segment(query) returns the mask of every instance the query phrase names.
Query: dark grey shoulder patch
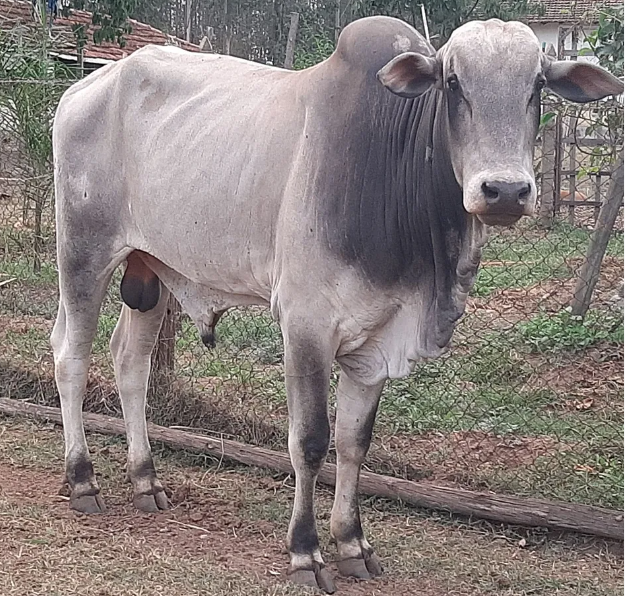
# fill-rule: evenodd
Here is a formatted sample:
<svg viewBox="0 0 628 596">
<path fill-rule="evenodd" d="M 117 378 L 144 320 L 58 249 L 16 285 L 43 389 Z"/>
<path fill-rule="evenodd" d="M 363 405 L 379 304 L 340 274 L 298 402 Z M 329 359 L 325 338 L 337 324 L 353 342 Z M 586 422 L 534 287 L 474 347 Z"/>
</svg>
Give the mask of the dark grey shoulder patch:
<svg viewBox="0 0 628 596">
<path fill-rule="evenodd" d="M 446 296 L 455 279 L 457 262 L 467 220 L 462 200 L 462 191 L 455 179 L 450 160 L 445 127 L 446 107 L 439 92 L 434 90 L 415 100 L 397 98 L 382 87 L 365 83 L 364 90 L 342 129 L 345 134 L 338 134 L 338 129 L 329 130 L 326 140 L 331 154 L 342 160 L 320 170 L 316 180 L 316 194 L 325 205 L 319 212 L 319 225 L 327 235 L 327 243 L 331 250 L 347 263 L 358 264 L 370 280 L 385 287 L 401 282 L 405 285 L 417 286 L 419 282 L 441 286 L 438 293 Z"/>
</svg>

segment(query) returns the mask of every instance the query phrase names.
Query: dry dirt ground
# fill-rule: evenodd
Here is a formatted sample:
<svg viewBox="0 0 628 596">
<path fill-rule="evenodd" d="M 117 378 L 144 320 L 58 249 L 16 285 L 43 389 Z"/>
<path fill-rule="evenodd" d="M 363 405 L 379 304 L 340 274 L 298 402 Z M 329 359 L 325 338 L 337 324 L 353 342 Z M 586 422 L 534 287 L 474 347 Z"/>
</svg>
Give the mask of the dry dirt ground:
<svg viewBox="0 0 628 596">
<path fill-rule="evenodd" d="M 58 495 L 62 473 L 62 433 L 58 427 L 0 416 L 0 596 L 76 595 L 105 596 L 224 596 L 292 595 L 313 593 L 290 586 L 285 579 L 286 556 L 282 546 L 293 494 L 291 479 L 155 447 L 157 466 L 163 480 L 170 486 L 173 510 L 154 516 L 137 513 L 130 504 L 129 486 L 124 483 L 125 446 L 122 441 L 93 434 L 88 437 L 108 509 L 105 515 L 88 517 L 70 512 L 64 497 Z M 362 501 L 365 526 L 385 565 L 386 575 L 381 579 L 359 583 L 337 578 L 338 594 L 346 596 L 371 595 L 471 596 L 490 595 L 545 595 L 618 596 L 623 592 L 622 547 L 616 543 L 462 520 L 410 508 L 388 501 L 371 499 Z M 328 561 L 333 561 L 333 550 L 327 538 L 327 525 L 332 495 L 323 488 L 319 492 L 319 526 Z"/>
</svg>

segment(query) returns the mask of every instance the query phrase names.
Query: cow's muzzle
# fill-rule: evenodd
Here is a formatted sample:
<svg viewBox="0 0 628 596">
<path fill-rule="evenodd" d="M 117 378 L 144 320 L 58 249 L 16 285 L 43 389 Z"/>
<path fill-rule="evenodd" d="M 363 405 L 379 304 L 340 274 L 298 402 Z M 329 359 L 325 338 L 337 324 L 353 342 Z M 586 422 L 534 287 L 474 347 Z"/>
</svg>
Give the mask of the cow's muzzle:
<svg viewBox="0 0 628 596">
<path fill-rule="evenodd" d="M 476 180 L 472 187 L 473 189 L 465 199 L 465 206 L 470 213 L 474 214 L 484 223 L 488 225 L 506 226 L 513 224 L 525 215 L 529 215 L 533 213 L 536 194 L 536 188 L 533 181 L 524 176 L 524 179 L 507 180 L 491 178 Z"/>
<path fill-rule="evenodd" d="M 477 215 L 481 221 L 488 225 L 510 225 L 518 221 L 524 213 L 525 207 L 530 199 L 532 188 L 530 182 L 521 182 L 487 181 L 482 183 L 481 188 L 486 205 L 486 212 Z"/>
<path fill-rule="evenodd" d="M 518 207 L 523 207 L 529 199 L 531 194 L 531 184 L 528 182 L 513 182 L 491 181 L 482 183 L 481 188 L 486 202 L 489 206 Z"/>
</svg>

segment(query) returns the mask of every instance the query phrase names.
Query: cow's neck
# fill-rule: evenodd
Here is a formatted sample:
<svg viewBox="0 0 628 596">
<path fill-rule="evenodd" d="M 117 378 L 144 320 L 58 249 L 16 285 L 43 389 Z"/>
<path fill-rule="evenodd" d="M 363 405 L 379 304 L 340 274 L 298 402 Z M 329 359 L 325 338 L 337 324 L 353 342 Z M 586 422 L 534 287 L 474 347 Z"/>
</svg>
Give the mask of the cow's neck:
<svg viewBox="0 0 628 596">
<path fill-rule="evenodd" d="M 423 291 L 429 305 L 429 313 L 433 318 L 431 329 L 436 329 L 436 335 L 426 340 L 442 347 L 449 341 L 456 321 L 462 313 L 478 267 L 484 228 L 477 219 L 464 211 L 462 190 L 454 175 L 447 131 L 447 105 L 443 94 L 434 89 L 418 99 L 410 101 L 391 97 L 386 132 L 392 143 L 386 154 L 393 165 L 391 192 L 385 199 L 398 206 L 399 212 L 405 215 L 397 231 L 406 244 L 401 281 Z"/>
<path fill-rule="evenodd" d="M 328 207 L 324 212 L 329 246 L 344 260 L 360 267 L 373 284 L 386 289 L 399 285 L 425 294 L 431 310 L 447 338 L 461 312 L 479 261 L 479 251 L 475 249 L 478 223 L 464 211 L 461 189 L 456 180 L 452 168 L 445 122 L 446 108 L 442 94 L 432 90 L 417 100 L 404 100 L 391 94 L 378 84 L 379 88 L 369 86 L 361 96 L 355 110 L 333 133 L 329 145 L 338 160 L 333 168 L 323 168 L 326 176 L 318 178 L 318 190 L 323 191 Z"/>
</svg>

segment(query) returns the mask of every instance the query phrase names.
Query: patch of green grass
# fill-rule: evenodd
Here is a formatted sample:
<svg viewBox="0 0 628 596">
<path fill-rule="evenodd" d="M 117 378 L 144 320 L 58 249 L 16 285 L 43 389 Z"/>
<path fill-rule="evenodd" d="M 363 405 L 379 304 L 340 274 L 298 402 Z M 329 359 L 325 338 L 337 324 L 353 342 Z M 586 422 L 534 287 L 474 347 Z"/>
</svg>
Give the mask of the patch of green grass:
<svg viewBox="0 0 628 596">
<path fill-rule="evenodd" d="M 488 473 L 479 473 L 475 479 L 479 486 L 490 486 L 491 490 L 499 492 L 503 491 L 536 497 L 542 494 L 545 498 L 607 507 L 616 510 L 622 510 L 624 506 L 624 482 L 623 459 L 619 453 L 604 455 L 591 453 L 585 449 L 576 450 L 561 450 L 546 456 L 541 456 L 524 469 L 512 469 L 492 470 Z"/>
<path fill-rule="evenodd" d="M 225 349 L 238 354 L 244 352 L 257 362 L 261 364 L 280 364 L 283 356 L 283 343 L 279 326 L 272 318 L 268 310 L 262 310 L 255 312 L 234 309 L 223 317 L 219 322 L 217 328 L 218 341 L 224 342 Z"/>
<path fill-rule="evenodd" d="M 244 360 L 248 360 L 259 365 L 272 365 L 281 363 L 283 356 L 283 343 L 281 334 L 278 324 L 274 322 L 268 310 L 257 309 L 253 310 L 233 309 L 219 319 L 216 329 L 216 346 L 211 353 L 218 357 Z M 186 350 L 194 349 L 199 345 L 200 339 L 195 325 L 185 316 L 182 321 L 182 330 L 177 339 L 177 345 L 179 349 Z"/>
<path fill-rule="evenodd" d="M 481 266 L 472 294 L 476 296 L 484 297 L 499 289 L 528 286 L 549 279 L 564 279 L 571 276 L 573 270 L 569 263 L 569 259 L 585 256 L 592 231 L 557 222 L 551 230 L 543 230 L 531 224 L 521 226 L 509 231 L 492 236 L 483 251 L 482 260 L 489 265 Z M 612 235 L 607 252 L 608 256 L 623 257 L 623 233 L 617 232 Z"/>
<path fill-rule="evenodd" d="M 572 316 L 569 308 L 554 314 L 540 313 L 529 321 L 524 321 L 518 324 L 517 330 L 523 344 L 533 353 L 551 353 L 581 350 L 603 341 L 622 344 L 624 334 L 623 313 L 597 310 L 590 310 L 584 319 Z"/>
<path fill-rule="evenodd" d="M 95 354 L 109 354 L 109 343 L 114 329 L 118 320 L 118 313 L 114 314 L 103 309 L 99 316 L 97 329 L 93 344 L 92 345 L 92 352 Z"/>
<path fill-rule="evenodd" d="M 559 396 L 548 388 L 529 389 L 526 384 L 536 372 L 535 368 L 526 358 L 517 339 L 493 332 L 484 336 L 470 353 L 459 352 L 419 365 L 411 376 L 405 379 L 390 381 L 384 391 L 379 417 L 389 430 L 421 433 L 429 431 L 482 430 L 497 434 L 514 433 L 531 436 L 550 435 L 562 439 L 594 440 L 607 424 L 612 435 L 617 431 L 615 425 L 621 423 L 621 413 L 588 411 L 577 412 L 575 418 L 555 409 Z M 609 335 L 601 333 L 595 336 L 595 341 L 607 340 Z M 587 341 L 586 348 L 595 342 Z"/>
<path fill-rule="evenodd" d="M 35 363 L 37 362 L 50 352 L 49 336 L 48 332 L 39 328 L 32 327 L 23 331 L 18 331 L 8 330 L 5 334 L 3 343 L 13 351 L 20 355 L 24 362 Z"/>
<path fill-rule="evenodd" d="M 538 372 L 535 366 L 527 360 L 519 338 L 492 333 L 486 335 L 469 354 L 460 352 L 420 365 L 408 379 L 390 381 L 385 389 L 380 407 L 376 432 L 388 435 L 398 432 L 420 435 L 430 432 L 480 431 L 495 436 L 543 437 L 568 446 L 574 457 L 601 458 L 596 468 L 599 472 L 587 480 L 571 470 L 575 464 L 550 453 L 547 460 L 557 466 L 551 469 L 541 458 L 539 465 L 515 466 L 514 470 L 502 470 L 497 466 L 488 466 L 486 474 L 473 472 L 466 481 L 472 485 L 499 491 L 518 492 L 539 496 L 554 497 L 560 494 L 561 498 L 616 508 L 623 497 L 623 475 L 621 471 L 621 449 L 623 432 L 623 415 L 620 409 L 578 409 L 562 407 L 569 396 L 548 388 L 529 384 Z M 605 341 L 609 338 L 605 334 L 595 336 L 595 341 Z M 588 348 L 594 341 L 585 343 Z M 487 453 L 487 465 L 491 456 Z"/>
<path fill-rule="evenodd" d="M 182 319 L 182 329 L 177 339 L 177 351 L 180 355 L 178 369 L 181 374 L 194 378 L 215 378 L 217 382 L 227 381 L 232 390 L 237 388 L 239 393 L 246 394 L 255 402 L 285 405 L 285 390 L 281 363 L 283 358 L 283 343 L 279 328 L 266 311 L 242 311 L 235 309 L 222 317 L 218 324 L 216 332 L 217 340 L 215 348 L 207 349 L 202 345 L 195 325 L 187 318 Z"/>
<path fill-rule="evenodd" d="M 15 281 L 26 282 L 33 284 L 56 284 L 58 274 L 55 263 L 51 261 L 42 261 L 40 271 L 34 271 L 32 261 L 23 256 L 9 260 L 0 260 L 0 272 L 4 277 L 17 278 Z"/>
</svg>

